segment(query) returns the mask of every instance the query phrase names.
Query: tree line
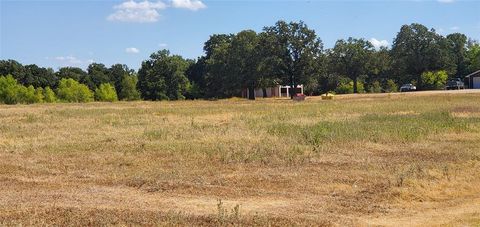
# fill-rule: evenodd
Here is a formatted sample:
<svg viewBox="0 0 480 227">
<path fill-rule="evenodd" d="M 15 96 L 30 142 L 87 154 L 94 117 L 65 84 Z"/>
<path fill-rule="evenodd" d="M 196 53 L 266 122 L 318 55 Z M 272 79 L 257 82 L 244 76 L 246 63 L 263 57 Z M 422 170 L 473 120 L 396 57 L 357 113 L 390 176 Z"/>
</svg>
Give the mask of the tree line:
<svg viewBox="0 0 480 227">
<path fill-rule="evenodd" d="M 448 78 L 462 78 L 466 75 L 480 69 L 480 44 L 461 33 L 455 33 L 443 36 L 420 24 L 402 25 L 393 42 L 391 48 L 385 47 L 376 48 L 368 40 L 361 38 L 338 39 L 333 48 L 325 49 L 321 40 L 313 29 L 309 28 L 304 22 L 292 22 L 278 21 L 275 25 L 266 27 L 259 33 L 252 30 L 245 30 L 235 34 L 213 34 L 204 44 L 204 55 L 194 60 L 171 54 L 168 50 L 161 50 L 152 54 L 149 59 L 143 61 L 138 71 L 130 69 L 125 65 L 117 64 L 107 67 L 103 64 L 95 63 L 90 64 L 86 71 L 76 67 L 64 67 L 57 70 L 31 65 L 23 65 L 13 60 L 0 60 L 0 102 L 6 103 L 63 102 L 112 101 L 121 100 L 166 100 L 227 98 L 239 95 L 246 88 L 254 100 L 254 89 L 263 89 L 266 96 L 266 88 L 279 84 L 295 87 L 303 83 L 306 94 L 315 95 L 327 92 L 346 93 L 379 92 L 395 92 L 402 83 L 414 83 L 420 90 L 441 89 Z"/>
</svg>

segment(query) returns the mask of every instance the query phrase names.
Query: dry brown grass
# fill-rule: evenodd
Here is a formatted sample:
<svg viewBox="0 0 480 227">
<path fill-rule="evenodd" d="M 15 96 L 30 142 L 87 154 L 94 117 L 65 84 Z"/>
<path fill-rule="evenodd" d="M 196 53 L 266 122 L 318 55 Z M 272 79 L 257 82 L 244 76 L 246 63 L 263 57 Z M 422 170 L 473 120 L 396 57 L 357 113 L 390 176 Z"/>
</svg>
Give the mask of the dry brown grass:
<svg viewBox="0 0 480 227">
<path fill-rule="evenodd" d="M 7 225 L 220 225 L 448 225 L 478 225 L 480 209 L 480 118 L 480 94 L 433 93 L 429 95 L 408 95 L 342 96 L 332 101 L 323 101 L 314 97 L 301 104 L 282 99 L 205 101 L 104 103 L 0 106 L 0 224 Z"/>
</svg>

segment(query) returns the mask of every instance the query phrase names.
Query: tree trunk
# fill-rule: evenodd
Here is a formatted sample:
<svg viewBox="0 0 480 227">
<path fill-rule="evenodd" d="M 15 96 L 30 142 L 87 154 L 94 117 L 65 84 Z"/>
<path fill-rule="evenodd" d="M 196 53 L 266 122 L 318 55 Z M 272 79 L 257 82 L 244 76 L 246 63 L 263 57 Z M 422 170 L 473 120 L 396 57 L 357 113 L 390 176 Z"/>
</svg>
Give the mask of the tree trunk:
<svg viewBox="0 0 480 227">
<path fill-rule="evenodd" d="M 354 91 L 352 92 L 357 93 L 358 93 L 358 77 L 354 77 L 354 86 L 353 87 Z"/>
<path fill-rule="evenodd" d="M 256 87 L 252 86 L 248 88 L 249 95 L 248 96 L 249 100 L 255 100 L 255 88 Z"/>
<path fill-rule="evenodd" d="M 423 83 L 421 75 L 423 73 L 421 73 L 417 75 L 417 83 L 416 85 L 418 90 L 423 90 Z"/>
<path fill-rule="evenodd" d="M 292 75 L 290 75 L 290 91 L 289 91 L 291 99 L 293 99 L 293 98 L 296 94 L 295 83 L 294 76 Z"/>
<path fill-rule="evenodd" d="M 267 98 L 267 93 L 266 88 L 262 88 L 263 96 L 263 98 Z"/>
</svg>

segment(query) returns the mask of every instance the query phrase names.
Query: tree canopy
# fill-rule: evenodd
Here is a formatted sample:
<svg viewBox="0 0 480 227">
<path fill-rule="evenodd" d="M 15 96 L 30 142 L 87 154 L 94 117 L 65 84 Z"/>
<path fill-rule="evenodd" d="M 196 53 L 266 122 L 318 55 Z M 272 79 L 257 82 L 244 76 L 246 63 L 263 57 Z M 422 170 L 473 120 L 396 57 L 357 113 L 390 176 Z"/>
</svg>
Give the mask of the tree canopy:
<svg viewBox="0 0 480 227">
<path fill-rule="evenodd" d="M 244 30 L 234 34 L 212 34 L 204 44 L 204 54 L 196 59 L 186 59 L 179 55 L 173 55 L 167 50 L 160 50 L 151 54 L 149 59 L 142 62 L 138 72 L 123 64 L 114 64 L 109 67 L 101 63 L 91 63 L 84 69 L 77 67 L 62 67 L 56 70 L 31 64 L 25 66 L 14 60 L 0 60 L 0 102 L 12 104 L 17 103 L 50 102 L 62 101 L 69 102 L 93 101 L 94 93 L 97 100 L 105 101 L 120 100 L 174 100 L 203 98 L 207 99 L 226 98 L 243 95 L 248 91 L 248 97 L 255 99 L 254 91 L 261 89 L 266 96 L 266 88 L 278 85 L 289 85 L 293 87 L 302 84 L 308 94 L 318 94 L 334 91 L 342 93 L 361 92 L 394 92 L 404 83 L 415 83 L 418 89 L 441 89 L 448 78 L 463 78 L 467 75 L 480 69 L 480 44 L 461 33 L 454 33 L 444 36 L 421 24 L 415 23 L 402 26 L 394 39 L 391 47 L 383 47 L 375 49 L 372 43 L 362 38 L 339 39 L 331 49 L 324 49 L 322 41 L 315 31 L 307 26 L 303 21 L 295 22 L 278 21 L 272 26 L 265 27 L 260 31 Z M 295 95 L 296 89 L 291 89 L 290 94 Z"/>
</svg>

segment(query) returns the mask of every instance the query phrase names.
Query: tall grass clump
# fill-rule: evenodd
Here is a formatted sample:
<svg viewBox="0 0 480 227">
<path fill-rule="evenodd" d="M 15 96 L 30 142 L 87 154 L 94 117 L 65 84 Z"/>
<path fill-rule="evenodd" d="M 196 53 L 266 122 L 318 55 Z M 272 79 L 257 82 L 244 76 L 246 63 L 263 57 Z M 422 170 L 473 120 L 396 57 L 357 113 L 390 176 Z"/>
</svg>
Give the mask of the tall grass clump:
<svg viewBox="0 0 480 227">
<path fill-rule="evenodd" d="M 388 143 L 391 142 L 410 142 L 422 139 L 429 135 L 442 133 L 451 130 L 464 131 L 468 130 L 468 123 L 463 119 L 454 118 L 449 112 L 429 112 L 415 115 L 378 114 L 374 113 L 365 115 L 359 119 L 344 121 L 322 121 L 312 125 L 302 126 L 295 125 L 291 123 L 281 123 L 269 126 L 267 130 L 268 133 L 279 136 L 296 138 L 305 144 L 316 145 L 327 142 L 339 141 L 360 141 L 365 140 Z"/>
</svg>

